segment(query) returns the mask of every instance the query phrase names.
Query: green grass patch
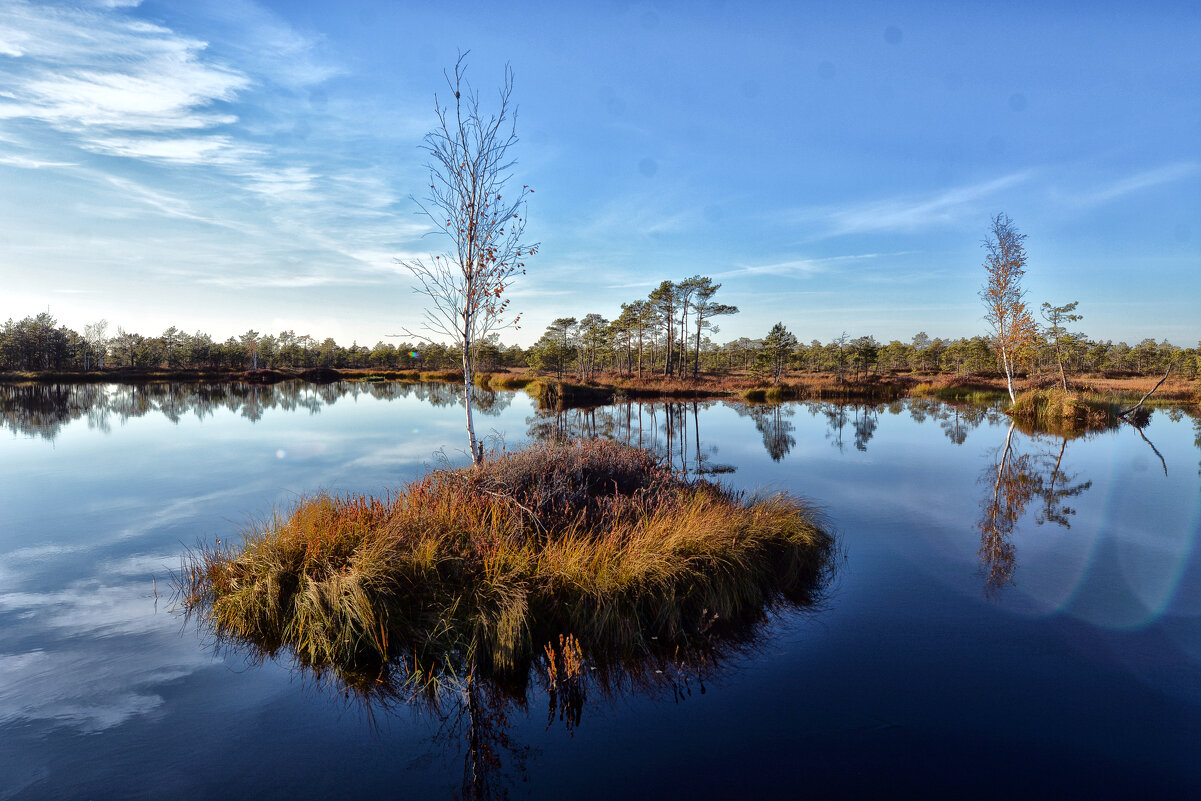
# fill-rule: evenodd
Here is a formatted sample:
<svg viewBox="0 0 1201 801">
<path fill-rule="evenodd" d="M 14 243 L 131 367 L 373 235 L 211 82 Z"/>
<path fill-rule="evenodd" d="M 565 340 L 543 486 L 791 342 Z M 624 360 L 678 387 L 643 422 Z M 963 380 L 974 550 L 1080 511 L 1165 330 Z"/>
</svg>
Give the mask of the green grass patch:
<svg viewBox="0 0 1201 801">
<path fill-rule="evenodd" d="M 463 372 L 455 370 L 444 370 L 442 371 L 422 371 L 418 373 L 418 380 L 425 382 L 461 382 L 463 379 Z"/>
<path fill-rule="evenodd" d="M 931 397 L 950 402 L 982 404 L 988 404 L 1007 397 L 1006 391 L 987 384 L 958 380 L 946 383 L 919 382 L 910 389 L 908 395 L 918 397 Z"/>
<path fill-rule="evenodd" d="M 1108 428 L 1117 424 L 1116 410 L 1112 404 L 1103 402 L 1098 397 L 1087 397 L 1079 393 L 1066 392 L 1059 388 L 1048 388 L 1031 390 L 1021 393 L 1007 411 L 1010 416 L 1023 423 L 1059 432 L 1084 431 Z"/>
<path fill-rule="evenodd" d="M 474 373 L 473 378 L 474 384 L 481 388 L 494 391 L 501 390 L 514 390 L 523 389 L 535 379 L 525 375 L 504 373 Z"/>
<path fill-rule="evenodd" d="M 527 375 L 504 373 L 498 373 L 490 375 L 490 386 L 492 389 L 507 390 L 516 390 L 523 389 L 535 379 Z"/>
<path fill-rule="evenodd" d="M 743 400 L 754 403 L 780 403 L 801 398 L 805 393 L 801 387 L 788 384 L 780 384 L 766 387 L 757 387 L 744 390 L 740 393 Z"/>
<path fill-rule="evenodd" d="M 610 442 L 596 441 L 566 445 L 546 445 L 493 459 L 477 467 L 437 470 L 388 498 L 316 496 L 248 531 L 240 545 L 202 548 L 189 554 L 176 584 L 184 610 L 203 619 L 220 638 L 250 643 L 268 655 L 285 648 L 306 665 L 373 666 L 401 660 L 409 680 L 428 684 L 465 669 L 493 675 L 520 675 L 555 636 L 569 631 L 592 659 L 634 657 L 655 643 L 683 647 L 706 636 L 714 621 L 758 620 L 773 603 L 810 603 L 827 578 L 834 542 L 812 507 L 786 494 L 750 499 L 707 482 L 682 480 L 644 451 Z"/>
<path fill-rule="evenodd" d="M 789 387 L 783 386 L 774 386 L 767 389 L 765 393 L 765 400 L 770 403 L 779 403 L 791 399 L 794 395 Z"/>
<path fill-rule="evenodd" d="M 610 387 L 572 382 L 549 378 L 537 378 L 528 381 L 523 387 L 527 394 L 536 399 L 542 408 L 556 408 L 611 403 L 615 393 L 614 388 Z"/>
</svg>

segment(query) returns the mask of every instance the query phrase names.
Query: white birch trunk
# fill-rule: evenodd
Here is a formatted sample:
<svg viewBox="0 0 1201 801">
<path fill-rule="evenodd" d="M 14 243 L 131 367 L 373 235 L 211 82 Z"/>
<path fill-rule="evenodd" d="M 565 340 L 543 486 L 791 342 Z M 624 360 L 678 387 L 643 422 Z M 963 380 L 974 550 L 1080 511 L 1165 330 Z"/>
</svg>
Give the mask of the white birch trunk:
<svg viewBox="0 0 1201 801">
<path fill-rule="evenodd" d="M 469 446 L 473 464 L 479 464 L 483 462 L 482 443 L 478 443 L 474 427 L 473 410 L 473 378 L 470 357 L 470 336 L 465 332 L 463 339 L 463 374 L 464 388 L 463 392 L 466 415 L 466 423 L 469 440 Z"/>
</svg>

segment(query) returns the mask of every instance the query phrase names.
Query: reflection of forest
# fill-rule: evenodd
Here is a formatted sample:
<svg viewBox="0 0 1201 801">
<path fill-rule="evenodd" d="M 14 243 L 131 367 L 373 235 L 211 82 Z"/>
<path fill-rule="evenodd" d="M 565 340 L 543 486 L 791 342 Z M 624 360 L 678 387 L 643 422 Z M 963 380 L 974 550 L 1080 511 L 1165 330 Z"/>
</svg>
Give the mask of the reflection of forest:
<svg viewBox="0 0 1201 801">
<path fill-rule="evenodd" d="M 907 412 L 915 421 L 936 420 L 950 441 L 963 445 L 969 432 L 985 421 L 995 421 L 1001 414 L 993 407 L 948 404 L 934 399 L 911 399 L 885 404 L 814 402 L 772 404 L 723 401 L 629 401 L 601 407 L 538 410 L 527 420 L 529 437 L 537 440 L 603 437 L 642 447 L 659 455 L 677 470 L 697 475 L 734 472 L 734 466 L 715 462 L 716 446 L 704 446 L 699 413 L 719 403 L 752 422 L 772 460 L 780 461 L 797 445 L 795 416 L 801 408 L 826 421 L 826 437 L 840 452 L 850 445 L 859 451 L 866 451 L 878 428 L 881 413 L 899 415 Z"/>
<path fill-rule="evenodd" d="M 992 595 L 1012 581 L 1017 566 L 1016 549 L 1012 539 L 1016 527 L 1031 503 L 1038 501 L 1035 522 L 1040 525 L 1049 522 L 1069 529 L 1075 510 L 1065 503 L 1089 489 L 1092 481 L 1078 481 L 1076 474 L 1067 472 L 1063 462 L 1068 443 L 1068 436 L 1026 435 L 1025 443 L 1011 422 L 1003 444 L 994 450 L 992 462 L 984 470 L 980 481 L 987 487 L 982 503 L 982 514 L 978 523 L 981 539 L 979 555 L 985 578 L 985 595 Z"/>
<path fill-rule="evenodd" d="M 1174 407 L 1166 410 L 1166 414 L 1172 421 L 1177 422 L 1181 421 L 1186 416 L 1190 417 L 1194 430 L 1194 445 L 1201 451 L 1201 411 L 1186 412 L 1183 408 Z M 1201 463 L 1199 461 L 1198 474 L 1201 475 Z"/>
<path fill-rule="evenodd" d="M 22 435 L 53 439 L 71 421 L 85 419 L 89 427 L 107 431 L 112 423 L 159 413 L 176 423 L 190 413 L 202 419 L 223 409 L 253 421 L 259 420 L 267 409 L 293 411 L 305 409 L 314 414 L 343 398 L 371 397 L 386 400 L 412 397 L 436 407 L 462 405 L 462 389 L 458 384 L 391 382 L 340 382 L 321 384 L 294 381 L 268 385 L 237 383 L 158 383 L 130 385 L 74 384 L 0 385 L 0 425 Z M 475 389 L 475 408 L 484 414 L 497 415 L 511 404 L 513 393 Z"/>
<path fill-rule="evenodd" d="M 915 398 L 900 404 L 909 410 L 912 419 L 920 423 L 928 419 L 937 421 L 947 438 L 955 444 L 962 445 L 966 441 L 968 432 L 972 431 L 985 421 L 996 422 L 1002 416 L 997 406 L 986 406 L 967 404 L 955 404 L 929 398 Z"/>
<path fill-rule="evenodd" d="M 683 401 L 655 402 L 628 401 L 602 407 L 563 409 L 538 409 L 527 421 L 530 439 L 565 441 L 577 439 L 605 438 L 645 449 L 659 456 L 674 469 L 684 474 L 702 475 L 734 472 L 734 466 L 714 462 L 717 447 L 701 445 L 700 412 L 715 405 L 716 401 Z"/>
</svg>

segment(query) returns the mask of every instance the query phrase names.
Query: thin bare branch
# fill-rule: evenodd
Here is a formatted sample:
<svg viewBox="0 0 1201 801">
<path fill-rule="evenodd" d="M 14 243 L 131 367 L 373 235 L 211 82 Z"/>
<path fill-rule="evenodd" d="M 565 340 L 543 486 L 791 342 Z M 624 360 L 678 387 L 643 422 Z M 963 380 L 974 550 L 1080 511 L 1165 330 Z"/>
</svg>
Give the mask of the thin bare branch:
<svg viewBox="0 0 1201 801">
<path fill-rule="evenodd" d="M 537 252 L 538 245 L 523 243 L 526 220 L 526 197 L 534 191 L 524 184 L 518 191 L 508 191 L 515 161 L 508 152 L 517 142 L 515 127 L 516 109 L 512 104 L 513 72 L 507 65 L 495 112 L 484 112 L 478 95 L 466 80 L 466 53 L 460 53 L 452 71 L 443 71 L 452 100 L 443 104 L 436 93 L 434 108 L 437 124 L 423 139 L 429 177 L 428 196 L 414 200 L 420 213 L 432 222 L 438 235 L 446 237 L 447 249 L 426 259 L 398 260 L 417 279 L 414 291 L 428 298 L 422 325 L 429 335 L 408 333 L 431 342 L 433 337 L 449 337 L 462 347 L 465 406 L 473 461 L 482 460 L 482 446 L 475 437 L 471 403 L 474 364 L 478 347 L 493 331 L 517 325 L 520 315 L 511 315 L 506 291 L 525 271 L 525 259 Z"/>
<path fill-rule="evenodd" d="M 1118 416 L 1125 418 L 1139 409 L 1143 404 L 1167 379 L 1172 369 L 1172 364 L 1170 361 L 1163 377 L 1145 394 L 1141 398 L 1136 405 L 1125 410 L 1118 412 Z"/>
</svg>

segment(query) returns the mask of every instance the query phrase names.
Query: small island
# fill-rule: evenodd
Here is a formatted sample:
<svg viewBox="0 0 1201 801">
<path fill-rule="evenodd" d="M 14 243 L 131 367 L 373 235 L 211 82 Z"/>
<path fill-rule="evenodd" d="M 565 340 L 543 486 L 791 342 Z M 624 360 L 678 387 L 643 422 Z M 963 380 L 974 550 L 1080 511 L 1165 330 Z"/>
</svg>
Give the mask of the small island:
<svg viewBox="0 0 1201 801">
<path fill-rule="evenodd" d="M 457 654 L 473 671 L 523 673 L 545 645 L 568 632 L 589 656 L 605 662 L 644 651 L 652 639 L 674 645 L 696 644 L 712 626 L 743 623 L 778 603 L 809 604 L 826 581 L 836 543 L 817 509 L 787 494 L 749 498 L 704 480 L 683 480 L 643 450 L 603 440 L 536 446 L 459 469 L 439 469 L 386 498 L 317 496 L 247 532 L 243 543 L 225 543 L 192 551 L 178 579 L 183 609 L 207 622 L 218 637 L 253 643 L 266 652 L 288 649 L 305 665 L 381 666 L 394 658 L 410 661 L 406 669 L 418 676 L 432 654 Z"/>
</svg>

